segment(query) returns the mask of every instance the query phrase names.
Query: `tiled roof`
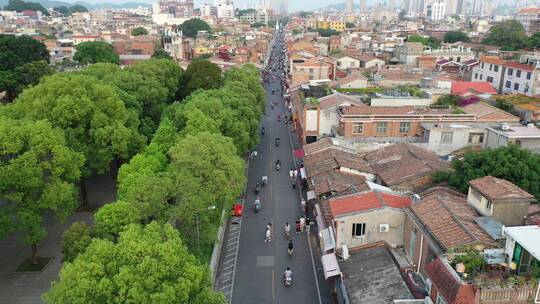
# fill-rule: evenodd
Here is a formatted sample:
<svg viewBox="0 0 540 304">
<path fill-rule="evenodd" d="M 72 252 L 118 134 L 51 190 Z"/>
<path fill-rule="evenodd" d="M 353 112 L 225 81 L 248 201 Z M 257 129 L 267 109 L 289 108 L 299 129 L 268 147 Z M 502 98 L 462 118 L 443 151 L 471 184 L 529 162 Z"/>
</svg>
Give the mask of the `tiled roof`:
<svg viewBox="0 0 540 304">
<path fill-rule="evenodd" d="M 341 215 L 357 212 L 388 207 L 397 208 L 404 208 L 411 205 L 411 201 L 409 197 L 386 193 L 375 190 L 370 190 L 365 192 L 333 198 L 329 200 L 329 204 L 331 212 L 334 218 Z"/>
<path fill-rule="evenodd" d="M 509 113 L 490 105 L 483 102 L 478 102 L 471 104 L 467 105 L 462 108 L 463 111 L 468 114 L 475 114 L 477 118 L 477 121 L 482 122 L 518 122 L 519 118 Z"/>
<path fill-rule="evenodd" d="M 521 9 L 516 13 L 521 14 L 536 13 L 540 13 L 540 8 L 537 8 L 531 7 L 529 8 L 523 8 Z"/>
<path fill-rule="evenodd" d="M 399 184 L 405 181 L 426 175 L 442 169 L 446 169 L 450 167 L 448 163 L 443 161 L 434 153 L 412 144 L 395 144 L 377 150 L 366 153 L 364 157 L 368 163 L 385 184 L 391 187 Z"/>
<path fill-rule="evenodd" d="M 333 143 L 331 138 L 327 137 L 319 140 L 315 142 L 304 145 L 303 148 L 305 155 L 311 154 L 316 152 L 333 146 Z"/>
<path fill-rule="evenodd" d="M 326 109 L 334 107 L 343 104 L 350 104 L 358 106 L 365 106 L 363 102 L 357 98 L 345 94 L 339 93 L 335 93 L 318 99 L 319 103 L 321 109 Z"/>
<path fill-rule="evenodd" d="M 477 190 L 485 196 L 490 200 L 520 199 L 534 200 L 534 196 L 517 186 L 507 180 L 501 179 L 489 175 L 487 176 L 469 181 L 469 185 Z"/>
<path fill-rule="evenodd" d="M 475 92 L 479 94 L 490 94 L 494 95 L 498 93 L 493 86 L 488 82 L 467 82 L 464 81 L 460 82 L 454 82 L 451 87 L 451 91 L 453 95 L 460 95 L 464 94 L 468 92 Z"/>
<path fill-rule="evenodd" d="M 534 66 L 517 62 L 509 61 L 504 65 L 508 68 L 512 68 L 529 71 L 534 71 Z"/>
<path fill-rule="evenodd" d="M 369 106 L 363 107 L 351 106 L 347 106 L 341 108 L 342 115 L 398 115 L 415 114 L 414 108 L 411 106 L 385 106 L 375 107 Z"/>
<path fill-rule="evenodd" d="M 448 188 L 440 187 L 435 187 L 421 194 L 422 200 L 409 208 L 419 221 L 427 228 L 440 244 L 446 250 L 464 245 L 479 243 L 489 245 L 495 245 L 494 241 L 474 220 L 478 215 L 468 204 L 464 195 Z"/>
<path fill-rule="evenodd" d="M 340 79 L 336 82 L 340 85 L 344 85 L 352 82 L 358 80 L 367 80 L 367 78 L 363 75 L 359 73 L 355 73 Z"/>
<path fill-rule="evenodd" d="M 361 175 L 346 174 L 338 172 L 331 170 L 332 171 L 327 171 L 311 177 L 315 194 L 318 197 L 322 195 L 335 194 L 339 194 L 352 188 L 355 192 L 359 192 L 369 190 L 369 186 L 365 183 L 365 177 Z"/>
<path fill-rule="evenodd" d="M 482 62 L 499 65 L 503 65 L 507 62 L 506 61 L 496 56 L 480 56 L 479 61 Z"/>
<path fill-rule="evenodd" d="M 311 177 L 327 171 L 338 169 L 344 167 L 363 172 L 370 173 L 374 171 L 371 168 L 363 159 L 359 154 L 342 151 L 338 148 L 329 148 L 316 153 L 307 155 L 304 158 L 304 162 L 308 177 Z"/>
</svg>

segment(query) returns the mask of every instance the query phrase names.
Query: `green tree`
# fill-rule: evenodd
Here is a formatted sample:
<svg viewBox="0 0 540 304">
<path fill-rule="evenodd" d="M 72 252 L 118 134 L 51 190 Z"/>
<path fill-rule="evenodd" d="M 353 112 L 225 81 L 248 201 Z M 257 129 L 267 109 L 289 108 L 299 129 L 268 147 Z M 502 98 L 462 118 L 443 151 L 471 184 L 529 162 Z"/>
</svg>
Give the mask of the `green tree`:
<svg viewBox="0 0 540 304">
<path fill-rule="evenodd" d="M 177 190 L 178 210 L 177 218 L 182 227 L 196 227 L 196 213 L 200 212 L 199 217 L 200 225 L 200 238 L 202 246 L 212 246 L 218 227 L 212 224 L 219 221 L 223 205 L 233 202 L 236 197 L 242 193 L 245 180 L 244 173 L 244 163 L 241 158 L 236 155 L 236 150 L 231 139 L 218 134 L 204 132 L 197 135 L 188 135 L 184 138 L 180 139 L 170 151 L 171 162 L 169 169 L 173 177 L 175 186 Z M 181 229 L 182 236 L 189 248 L 193 248 L 196 243 L 196 237 L 194 229 Z M 211 206 L 216 206 L 216 212 L 201 212 Z"/>
<path fill-rule="evenodd" d="M 75 222 L 68 229 L 64 231 L 62 239 L 62 246 L 63 262 L 72 262 L 79 254 L 83 253 L 90 244 L 92 240 L 92 232 L 91 228 L 87 226 L 84 222 Z"/>
<path fill-rule="evenodd" d="M 257 11 L 254 9 L 242 9 L 237 12 L 237 16 L 238 18 L 244 15 L 253 14 L 255 14 Z"/>
<path fill-rule="evenodd" d="M 494 149 L 485 149 L 479 152 L 467 152 L 462 160 L 455 159 L 452 163 L 453 171 L 449 172 L 439 173 L 433 176 L 434 182 L 447 181 L 449 185 L 454 187 L 464 193 L 468 191 L 468 183 L 470 180 L 489 175 L 507 180 L 515 184 L 533 195 L 538 199 L 540 195 L 540 156 L 528 150 L 519 147 L 515 145 L 511 145 Z"/>
<path fill-rule="evenodd" d="M 93 41 L 89 42 L 83 42 L 75 46 L 76 52 L 73 58 L 76 61 L 83 64 L 89 64 L 101 62 L 119 64 L 119 56 L 115 52 L 111 44 L 101 41 Z"/>
<path fill-rule="evenodd" d="M 70 7 L 69 8 L 69 14 L 71 14 L 81 12 L 88 12 L 88 10 L 85 6 L 78 4 L 76 4 Z"/>
<path fill-rule="evenodd" d="M 47 213 L 52 213 L 62 221 L 76 208 L 78 193 L 75 183 L 80 177 L 84 159 L 82 155 L 68 148 L 61 130 L 53 128 L 49 122 L 45 121 L 34 122 L 10 119 L 3 117 L 0 121 L 0 183 L 0 201 L 4 202 L 0 206 L 0 237 L 4 237 L 11 232 L 16 231 L 25 243 L 31 245 L 32 253 L 32 262 L 37 265 L 37 244 L 46 236 L 47 232 L 43 226 L 43 216 Z"/>
<path fill-rule="evenodd" d="M 346 22 L 346 28 L 354 28 L 355 26 L 355 24 L 351 22 Z"/>
<path fill-rule="evenodd" d="M 338 35 L 341 33 L 337 31 L 332 29 L 317 29 L 317 31 L 321 37 L 329 37 L 333 35 Z"/>
<path fill-rule="evenodd" d="M 415 35 L 408 36 L 407 41 L 408 42 L 417 42 L 422 43 L 422 44 L 427 46 L 429 42 L 429 38 L 428 38 L 418 35 L 415 34 Z"/>
<path fill-rule="evenodd" d="M 491 27 L 487 36 L 482 43 L 493 45 L 500 46 L 501 50 L 510 51 L 517 50 L 522 48 L 526 46 L 527 41 L 527 37 L 524 28 L 522 24 L 516 20 L 508 20 L 498 25 Z"/>
<path fill-rule="evenodd" d="M 9 0 L 8 5 L 4 6 L 4 10 L 9 11 L 17 11 L 19 12 L 24 10 L 39 11 L 44 15 L 48 16 L 50 15 L 48 11 L 41 4 L 37 3 L 29 2 L 25 2 L 21 0 Z"/>
<path fill-rule="evenodd" d="M 435 104 L 436 105 L 446 106 L 450 106 L 454 107 L 458 105 L 459 101 L 459 97 L 455 95 L 447 94 L 440 97 Z"/>
<path fill-rule="evenodd" d="M 156 223 L 152 223 L 143 228 L 137 225 L 132 225 L 125 231 L 120 234 L 119 240 L 115 243 L 109 240 L 94 239 L 85 252 L 81 254 L 71 263 L 65 263 L 60 273 L 60 278 L 58 282 L 53 282 L 49 291 L 42 296 L 45 303 L 55 304 L 88 303 L 182 303 L 205 304 L 224 304 L 225 300 L 222 294 L 217 293 L 212 290 L 208 266 L 200 264 L 186 249 L 177 231 L 169 225 L 162 226 Z"/>
<path fill-rule="evenodd" d="M 138 63 L 127 68 L 126 70 L 132 71 L 141 75 L 146 80 L 151 78 L 157 80 L 161 85 L 167 89 L 167 97 L 166 99 L 169 104 L 173 102 L 177 96 L 180 85 L 180 81 L 182 77 L 182 70 L 178 64 L 178 63 L 172 60 L 164 59 L 151 59 Z"/>
<path fill-rule="evenodd" d="M 460 41 L 463 42 L 470 42 L 470 38 L 466 33 L 459 31 L 450 31 L 445 33 L 443 41 L 448 43 L 452 43 Z"/>
<path fill-rule="evenodd" d="M 181 83 L 181 97 L 183 98 L 195 91 L 199 89 L 207 90 L 221 87 L 223 84 L 222 72 L 219 66 L 207 60 L 194 60 L 188 67 L 183 75 Z"/>
<path fill-rule="evenodd" d="M 162 59 L 167 59 L 172 60 L 172 58 L 168 52 L 167 52 L 163 49 L 158 49 L 152 54 L 151 58 Z"/>
<path fill-rule="evenodd" d="M 6 91 L 6 99 L 11 102 L 22 89 L 28 85 L 36 84 L 42 76 L 48 75 L 52 73 L 47 64 L 49 61 L 49 53 L 44 44 L 26 35 L 20 36 L 8 35 L 0 34 L 0 91 Z M 43 62 L 41 63 L 34 63 L 35 62 Z"/>
<path fill-rule="evenodd" d="M 96 233 L 102 237 L 112 238 L 115 242 L 116 241 L 120 233 L 131 224 L 137 224 L 141 218 L 141 216 L 137 209 L 133 208 L 128 202 L 118 201 L 113 203 L 109 203 L 100 208 L 94 215 L 94 220 Z"/>
<path fill-rule="evenodd" d="M 267 25 L 265 24 L 260 22 L 256 22 L 249 25 L 251 26 L 249 27 L 254 28 L 259 28 Z"/>
<path fill-rule="evenodd" d="M 149 34 L 148 30 L 142 27 L 137 27 L 133 29 L 131 33 L 134 36 L 147 35 Z"/>
<path fill-rule="evenodd" d="M 64 73 L 48 77 L 38 85 L 27 89 L 21 94 L 13 105 L 13 115 L 18 118 L 27 118 L 33 120 L 48 119 L 54 126 L 63 130 L 69 147 L 84 154 L 86 161 L 81 182 L 81 189 L 83 196 L 83 205 L 87 206 L 84 178 L 89 176 L 93 171 L 100 173 L 108 171 L 111 161 L 116 158 L 125 159 L 129 156 L 131 141 L 139 141 L 139 134 L 132 128 L 128 128 L 128 113 L 122 101 L 117 95 L 114 88 L 101 82 L 90 76 Z"/>
<path fill-rule="evenodd" d="M 66 6 L 57 6 L 59 7 L 54 7 L 53 10 L 62 14 L 66 16 L 68 16 L 70 12 L 69 13 L 69 8 Z"/>
<path fill-rule="evenodd" d="M 204 21 L 198 18 L 193 18 L 186 21 L 179 26 L 178 27 L 182 32 L 183 35 L 189 37 L 194 38 L 196 37 L 198 32 L 201 31 L 205 31 L 210 32 L 211 29 L 209 25 Z"/>
<path fill-rule="evenodd" d="M 528 38 L 527 44 L 529 48 L 540 48 L 540 32 L 536 32 Z"/>
</svg>

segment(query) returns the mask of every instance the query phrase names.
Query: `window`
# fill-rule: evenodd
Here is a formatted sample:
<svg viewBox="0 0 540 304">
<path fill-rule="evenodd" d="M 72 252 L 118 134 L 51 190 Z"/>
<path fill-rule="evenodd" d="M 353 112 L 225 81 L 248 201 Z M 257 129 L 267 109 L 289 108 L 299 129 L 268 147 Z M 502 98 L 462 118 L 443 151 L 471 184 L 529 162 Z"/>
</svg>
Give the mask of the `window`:
<svg viewBox="0 0 540 304">
<path fill-rule="evenodd" d="M 491 65 L 490 63 L 489 70 L 492 71 L 493 67 L 492 63 Z"/>
<path fill-rule="evenodd" d="M 352 130 L 352 134 L 362 134 L 363 132 L 363 123 L 355 123 L 354 125 L 353 123 Z"/>
<path fill-rule="evenodd" d="M 478 79 L 478 73 L 475 73 L 475 79 Z"/>
<path fill-rule="evenodd" d="M 377 125 L 377 133 L 386 133 L 387 127 L 387 123 L 385 122 L 378 122 Z"/>
<path fill-rule="evenodd" d="M 481 67 L 483 70 L 484 68 L 484 62 L 482 62 Z"/>
<path fill-rule="evenodd" d="M 309 68 L 309 73 L 312 74 L 314 73 L 314 69 L 313 68 Z"/>
<path fill-rule="evenodd" d="M 511 67 L 508 71 L 508 75 L 511 76 L 513 75 L 513 70 Z"/>
<path fill-rule="evenodd" d="M 442 132 L 441 135 L 441 143 L 446 144 L 451 144 L 453 139 L 453 132 Z"/>
<path fill-rule="evenodd" d="M 352 228 L 352 236 L 358 237 L 362 237 L 365 236 L 366 232 L 366 224 L 364 223 L 353 223 Z"/>
<path fill-rule="evenodd" d="M 491 83 L 493 83 L 493 77 L 489 76 L 487 76 L 487 81 Z"/>
<path fill-rule="evenodd" d="M 527 80 L 530 80 L 532 75 L 531 72 L 527 72 L 527 77 L 526 75 Z"/>
<path fill-rule="evenodd" d="M 410 129 L 410 122 L 401 122 L 400 125 L 400 134 L 408 134 Z"/>
<path fill-rule="evenodd" d="M 489 200 L 487 200 L 486 203 L 486 208 L 491 214 L 492 202 Z"/>
<path fill-rule="evenodd" d="M 519 83 L 514 83 L 514 90 L 517 91 L 519 90 Z"/>
<path fill-rule="evenodd" d="M 483 77 L 483 76 L 481 73 L 480 78 L 481 81 Z"/>
<path fill-rule="evenodd" d="M 471 144 L 478 144 L 483 143 L 483 139 L 484 135 L 483 133 L 470 133 L 468 142 Z"/>
<path fill-rule="evenodd" d="M 521 70 L 516 70 L 516 77 L 521 77 Z"/>
<path fill-rule="evenodd" d="M 498 72 L 499 68 L 498 64 L 497 66 L 496 64 L 494 67 L 494 72 Z"/>
<path fill-rule="evenodd" d="M 511 82 L 510 81 L 506 81 L 506 85 L 505 83 L 506 88 L 511 88 Z"/>
</svg>

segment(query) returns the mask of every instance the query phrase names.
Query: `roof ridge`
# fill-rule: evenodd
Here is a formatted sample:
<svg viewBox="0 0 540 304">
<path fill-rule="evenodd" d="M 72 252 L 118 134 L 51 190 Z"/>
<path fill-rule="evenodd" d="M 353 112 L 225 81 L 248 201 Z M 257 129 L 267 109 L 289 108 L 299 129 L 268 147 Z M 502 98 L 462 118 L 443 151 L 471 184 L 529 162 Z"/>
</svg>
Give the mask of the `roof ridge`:
<svg viewBox="0 0 540 304">
<path fill-rule="evenodd" d="M 446 204 L 442 199 L 440 202 L 443 208 L 444 208 L 450 213 L 452 217 L 460 227 L 464 229 L 465 231 L 473 240 L 478 241 L 478 238 L 471 232 L 470 232 L 464 224 L 459 217 L 457 217 L 454 213 Z M 444 195 L 437 195 L 437 198 L 439 198 L 443 196 Z M 467 208 L 466 204 L 465 207 L 466 208 Z"/>
<path fill-rule="evenodd" d="M 388 207 L 388 206 L 384 200 L 384 199 L 380 194 L 378 190 L 373 190 L 373 191 L 381 203 L 382 206 Z"/>
</svg>

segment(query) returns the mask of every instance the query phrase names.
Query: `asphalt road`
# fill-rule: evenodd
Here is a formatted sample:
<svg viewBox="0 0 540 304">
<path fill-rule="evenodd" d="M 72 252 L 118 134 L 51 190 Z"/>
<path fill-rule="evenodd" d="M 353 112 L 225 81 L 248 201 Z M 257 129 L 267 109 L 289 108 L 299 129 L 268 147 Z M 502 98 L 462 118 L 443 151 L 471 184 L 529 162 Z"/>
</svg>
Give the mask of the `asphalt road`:
<svg viewBox="0 0 540 304">
<path fill-rule="evenodd" d="M 289 169 L 293 167 L 294 163 L 288 128 L 282 120 L 286 110 L 282 102 L 272 110 L 270 106 L 272 96 L 272 89 L 279 90 L 279 80 L 273 80 L 266 88 L 268 98 L 267 111 L 262 123 L 266 130 L 266 134 L 262 136 L 258 149 L 258 156 L 251 161 L 249 169 L 247 195 L 242 223 L 232 300 L 233 304 L 254 303 L 296 303 L 320 303 L 320 301 L 314 267 L 306 233 L 296 234 L 294 230 L 294 220 L 302 214 L 300 206 L 300 195 L 297 189 L 293 189 L 289 176 Z M 260 195 L 262 210 L 256 214 L 253 210 L 253 203 L 256 197 L 254 190 L 256 182 L 264 175 L 268 176 L 269 182 L 267 186 L 261 190 Z M 287 241 L 284 235 L 284 226 L 287 221 L 291 225 L 292 231 L 291 235 L 294 245 L 294 252 L 291 258 L 287 253 Z M 292 287 L 286 288 L 283 283 L 283 271 L 289 266 L 293 271 L 293 278 Z M 265 227 L 268 222 L 273 223 L 273 230 L 272 241 L 268 243 L 264 242 Z M 279 159 L 283 165 L 280 171 L 275 171 L 274 164 Z M 280 144 L 277 148 L 273 142 L 276 137 L 280 137 Z M 276 121 L 277 113 L 281 114 L 281 122 Z"/>
</svg>

